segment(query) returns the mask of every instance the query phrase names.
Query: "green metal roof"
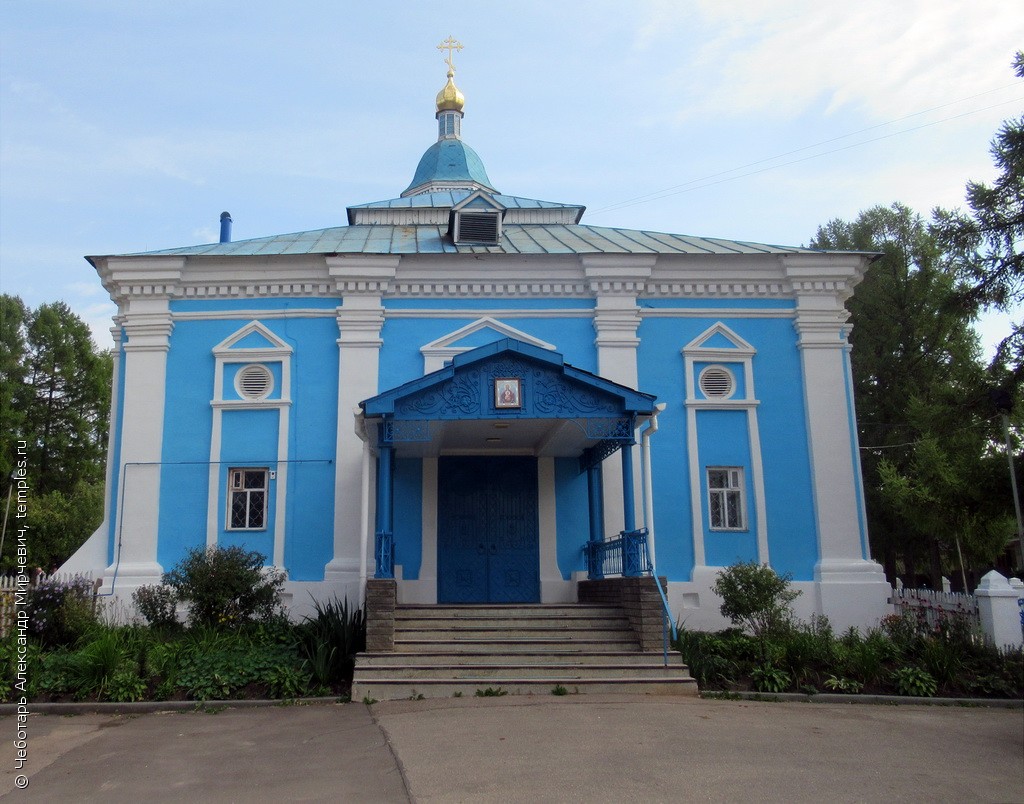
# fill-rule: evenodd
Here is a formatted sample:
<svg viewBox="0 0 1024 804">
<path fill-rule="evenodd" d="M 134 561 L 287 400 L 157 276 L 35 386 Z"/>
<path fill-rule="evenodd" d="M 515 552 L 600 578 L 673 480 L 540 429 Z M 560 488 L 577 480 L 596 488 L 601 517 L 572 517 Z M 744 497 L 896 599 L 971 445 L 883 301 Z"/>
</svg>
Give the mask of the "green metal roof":
<svg viewBox="0 0 1024 804">
<path fill-rule="evenodd" d="M 451 208 L 472 194 L 475 190 L 463 189 L 457 189 L 449 191 L 437 191 L 349 206 L 349 209 L 374 209 Z M 582 205 L 553 202 L 507 195 L 498 193 L 488 193 L 490 197 L 506 208 L 531 209 L 583 208 Z"/>
<path fill-rule="evenodd" d="M 469 182 L 480 188 L 494 190 L 481 159 L 471 147 L 459 139 L 442 139 L 430 146 L 421 158 L 413 178 L 405 193 L 415 192 L 416 188 L 428 186 L 433 183 L 456 182 Z"/>
<path fill-rule="evenodd" d="M 352 225 L 224 243 L 214 243 L 118 256 L 260 256 L 327 254 L 449 254 L 473 253 L 516 254 L 584 254 L 607 253 L 643 254 L 696 254 L 723 255 L 821 253 L 818 249 L 779 246 L 730 240 L 576 224 L 507 224 L 502 227 L 501 241 L 496 245 L 455 244 L 446 235 L 447 227 L 438 225 Z"/>
</svg>

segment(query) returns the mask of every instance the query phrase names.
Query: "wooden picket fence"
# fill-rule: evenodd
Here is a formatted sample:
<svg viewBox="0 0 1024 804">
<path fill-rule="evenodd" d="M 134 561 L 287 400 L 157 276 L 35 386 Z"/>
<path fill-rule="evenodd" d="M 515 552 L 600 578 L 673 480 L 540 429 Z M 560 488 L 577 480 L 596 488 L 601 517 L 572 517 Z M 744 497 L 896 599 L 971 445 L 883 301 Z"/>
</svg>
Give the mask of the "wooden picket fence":
<svg viewBox="0 0 1024 804">
<path fill-rule="evenodd" d="M 14 625 L 16 617 L 16 599 L 15 594 L 19 587 L 17 577 L 12 575 L 0 576 L 0 637 L 4 637 L 10 632 Z M 71 581 L 77 578 L 85 578 L 92 581 L 91 573 L 83 574 L 55 573 L 49 576 L 44 573 L 35 573 L 30 577 L 29 588 L 33 588 L 45 581 Z M 96 584 L 93 582 L 93 592 L 96 593 Z"/>
<path fill-rule="evenodd" d="M 899 615 L 908 614 L 913 615 L 919 623 L 931 630 L 937 629 L 944 618 L 954 615 L 966 617 L 973 627 L 980 627 L 980 619 L 977 598 L 971 594 L 957 593 L 924 589 L 912 589 L 899 586 L 892 590 L 890 601 L 895 606 L 895 613 Z"/>
</svg>

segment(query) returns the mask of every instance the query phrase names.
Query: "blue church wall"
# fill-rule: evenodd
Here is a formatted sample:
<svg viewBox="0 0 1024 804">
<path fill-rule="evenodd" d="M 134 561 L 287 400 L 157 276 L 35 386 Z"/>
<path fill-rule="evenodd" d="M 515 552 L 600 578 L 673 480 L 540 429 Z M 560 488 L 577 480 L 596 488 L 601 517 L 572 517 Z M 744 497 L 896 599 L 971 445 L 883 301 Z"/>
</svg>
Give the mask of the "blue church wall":
<svg viewBox="0 0 1024 804">
<path fill-rule="evenodd" d="M 291 395 L 293 403 L 289 410 L 289 505 L 286 514 L 285 562 L 291 581 L 323 580 L 324 566 L 333 558 L 335 456 L 338 421 L 337 403 L 338 387 L 338 328 L 334 318 L 288 319 L 264 322 L 277 336 L 290 343 L 294 350 L 291 360 Z M 343 511 L 342 516 L 359 517 L 359 510 Z"/>
<path fill-rule="evenodd" d="M 575 458 L 556 458 L 554 462 L 555 478 L 556 530 L 556 556 L 559 569 L 564 580 L 569 580 L 574 571 L 586 570 L 582 549 L 589 538 L 588 501 L 588 491 L 586 475 L 579 472 L 579 460 Z"/>
<path fill-rule="evenodd" d="M 705 558 L 708 566 L 727 566 L 737 562 L 757 560 L 756 530 L 758 522 L 754 502 L 747 411 L 719 410 L 700 410 L 696 413 L 698 440 L 698 463 L 701 468 L 700 495 L 704 533 Z M 708 466 L 742 467 L 744 471 L 746 510 L 746 527 L 741 531 L 712 531 L 709 522 L 707 477 L 704 468 Z"/>
<path fill-rule="evenodd" d="M 255 550 L 265 555 L 268 564 L 272 561 L 275 526 L 277 485 L 280 466 L 277 459 L 278 449 L 279 414 L 277 409 L 251 410 L 225 410 L 222 415 L 220 467 L 218 471 L 218 528 L 217 543 L 222 546 L 240 546 L 249 551 Z M 260 530 L 227 530 L 227 496 L 228 468 L 269 467 L 272 475 L 268 481 L 265 528 Z"/>
<path fill-rule="evenodd" d="M 644 317 L 639 332 L 641 339 L 638 355 L 639 387 L 667 405 L 665 412 L 659 415 L 659 432 L 651 439 L 658 569 L 674 580 L 687 580 L 694 564 L 685 400 L 685 364 L 680 350 L 719 320 L 758 350 L 752 360 L 762 461 L 770 561 L 779 572 L 791 572 L 795 580 L 812 580 L 818 552 L 804 407 L 802 373 L 795 332 L 790 318 L 694 318 Z M 675 302 L 668 300 L 644 300 L 643 308 L 699 307 L 788 309 L 793 304 L 784 300 L 746 300 Z M 756 558 L 756 540 L 753 529 L 748 541 L 730 545 L 724 538 L 717 541 L 714 552 L 710 543 L 705 543 L 705 559 L 710 566 L 734 561 L 737 553 Z M 714 363 L 730 366 L 739 385 L 734 399 L 746 392 L 742 366 L 722 361 L 695 361 L 695 379 L 701 367 Z M 720 460 L 704 453 L 703 448 L 712 442 L 705 425 L 698 423 L 701 442 L 700 466 L 714 465 Z M 744 465 L 748 510 L 753 514 L 752 477 L 748 453 Z M 710 348 L 726 348 L 727 342 L 707 342 Z M 706 489 L 702 494 L 702 506 L 706 506 Z"/>
<path fill-rule="evenodd" d="M 393 484 L 395 505 L 393 513 L 393 523 L 395 542 L 395 563 L 402 565 L 403 579 L 418 580 L 422 561 L 422 461 L 418 458 L 398 458 L 395 462 Z"/>
<path fill-rule="evenodd" d="M 791 573 L 797 581 L 812 581 L 818 556 L 818 536 L 813 502 L 810 451 L 806 425 L 803 372 L 794 330 L 788 321 L 766 322 L 754 322 L 769 331 L 751 342 L 759 349 L 754 361 L 756 391 L 761 404 L 757 410 L 763 463 L 769 552 L 772 566 L 780 573 Z M 773 322 L 776 328 L 764 327 Z"/>
<path fill-rule="evenodd" d="M 477 320 L 480 316 L 474 315 L 466 318 L 388 318 L 382 329 L 383 345 L 380 360 L 378 390 L 383 391 L 424 375 L 424 362 L 420 348 Z M 529 335 L 554 345 L 568 363 L 587 371 L 596 372 L 596 352 L 594 348 L 594 330 L 590 318 L 513 318 L 502 321 L 499 311 L 495 310 L 492 317 Z M 489 329 L 469 335 L 458 343 L 459 347 L 476 347 L 501 339 L 504 335 Z M 481 309 L 479 301 L 473 309 Z"/>
<path fill-rule="evenodd" d="M 337 326 L 333 317 L 308 319 L 272 319 L 261 322 L 278 337 L 292 345 L 288 451 L 288 499 L 292 502 L 286 511 L 285 564 L 292 580 L 322 580 L 324 566 L 333 556 L 334 440 L 323 435 L 337 431 Z M 179 561 L 187 549 L 206 544 L 210 449 L 213 419 L 211 407 L 216 366 L 212 349 L 248 323 L 237 318 L 176 321 L 168 356 L 159 525 L 158 560 L 166 569 Z M 229 466 L 266 466 L 278 471 L 278 407 L 261 410 L 223 410 L 222 415 L 222 452 L 217 470 L 219 543 L 242 545 L 273 557 L 273 513 L 268 513 L 267 532 L 225 531 L 226 478 Z M 226 400 L 239 399 L 232 380 L 244 363 L 228 363 L 224 367 L 223 395 Z M 282 361 L 261 361 L 274 374 L 274 389 L 268 400 L 282 399 L 283 386 Z M 176 302 L 177 309 L 225 309 L 240 302 Z M 259 301 L 259 307 L 279 309 L 284 305 L 315 307 L 311 299 Z M 266 339 L 256 334 L 245 337 L 234 347 L 267 347 Z M 249 311 L 257 307 L 251 300 L 241 305 Z M 276 502 L 272 491 L 269 502 L 271 510 Z"/>
<path fill-rule="evenodd" d="M 851 453 L 853 457 L 853 466 L 856 489 L 857 506 L 862 556 L 866 560 L 870 560 L 870 549 L 869 545 L 862 470 L 857 434 L 858 430 L 857 426 L 853 385 L 852 368 L 849 350 L 844 355 L 844 381 L 851 446 Z"/>
<path fill-rule="evenodd" d="M 171 334 L 167 365 L 160 493 L 161 501 L 159 516 L 158 561 L 166 570 L 176 564 L 189 549 L 205 545 L 208 498 L 210 447 L 212 431 L 212 414 L 210 404 L 214 391 L 214 359 L 210 349 L 238 328 L 242 322 L 178 322 Z"/>
</svg>

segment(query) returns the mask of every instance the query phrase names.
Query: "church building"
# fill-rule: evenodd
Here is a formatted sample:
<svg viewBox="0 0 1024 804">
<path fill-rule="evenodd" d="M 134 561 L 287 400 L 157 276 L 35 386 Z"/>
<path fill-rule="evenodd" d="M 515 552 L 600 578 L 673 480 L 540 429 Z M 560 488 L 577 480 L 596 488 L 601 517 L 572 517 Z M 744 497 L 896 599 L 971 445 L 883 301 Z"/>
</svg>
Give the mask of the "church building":
<svg viewBox="0 0 1024 804">
<path fill-rule="evenodd" d="M 850 369 L 846 302 L 873 256 L 584 224 L 584 206 L 515 195 L 488 175 L 483 161 L 463 138 L 464 107 L 449 49 L 447 82 L 436 97 L 437 139 L 423 153 L 407 187 L 392 198 L 351 205 L 337 227 L 232 242 L 226 213 L 220 243 L 88 258 L 118 308 L 105 522 L 63 568 L 103 578 L 101 592 L 127 601 L 139 585 L 154 584 L 193 547 L 238 545 L 265 554 L 267 564 L 284 572 L 293 615 L 334 596 L 360 602 L 374 579 L 393 579 L 398 603 L 574 603 L 586 578 L 664 577 L 672 619 L 695 629 L 725 626 L 711 587 L 719 570 L 740 560 L 761 562 L 794 579 L 797 615 L 826 614 L 837 629 L 873 625 L 887 613 L 889 586 L 868 548 Z"/>
</svg>

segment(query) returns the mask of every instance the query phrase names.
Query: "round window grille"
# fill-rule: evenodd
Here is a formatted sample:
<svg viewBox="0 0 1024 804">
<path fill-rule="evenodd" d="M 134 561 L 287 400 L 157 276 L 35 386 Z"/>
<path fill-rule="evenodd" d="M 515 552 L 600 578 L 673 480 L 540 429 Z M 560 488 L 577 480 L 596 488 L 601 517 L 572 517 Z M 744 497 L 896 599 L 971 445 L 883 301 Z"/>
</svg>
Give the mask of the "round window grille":
<svg viewBox="0 0 1024 804">
<path fill-rule="evenodd" d="M 241 397 L 248 400 L 261 400 L 266 398 L 271 392 L 273 388 L 273 375 L 265 366 L 255 364 L 242 367 L 235 376 L 235 387 Z"/>
<path fill-rule="evenodd" d="M 699 387 L 706 398 L 722 399 L 730 397 L 734 391 L 734 379 L 732 373 L 724 368 L 715 366 L 704 369 L 701 373 L 699 379 Z"/>
</svg>

